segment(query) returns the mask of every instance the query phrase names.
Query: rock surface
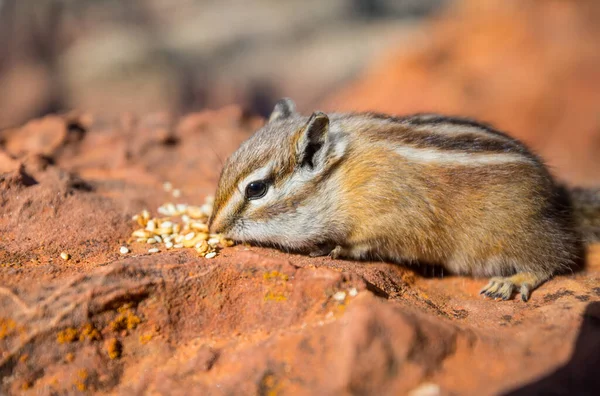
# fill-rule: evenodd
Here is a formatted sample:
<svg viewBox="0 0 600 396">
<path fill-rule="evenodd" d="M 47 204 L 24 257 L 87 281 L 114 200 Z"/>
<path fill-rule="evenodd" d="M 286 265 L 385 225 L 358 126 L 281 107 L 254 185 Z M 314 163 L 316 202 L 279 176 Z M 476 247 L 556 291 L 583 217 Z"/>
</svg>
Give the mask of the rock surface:
<svg viewBox="0 0 600 396">
<path fill-rule="evenodd" d="M 518 300 L 500 302 L 483 299 L 477 293 L 486 280 L 444 275 L 427 270 L 383 263 L 365 263 L 309 257 L 242 245 L 224 249 L 215 259 L 200 258 L 191 248 L 152 254 L 128 238 L 134 228 L 130 217 L 144 208 L 153 210 L 166 201 L 199 203 L 214 190 L 222 160 L 262 122 L 232 107 L 218 111 L 194 114 L 179 120 L 160 114 L 137 119 L 128 115 L 113 123 L 84 114 L 45 118 L 3 133 L 0 185 L 0 394 L 69 394 L 91 392 L 102 394 L 412 394 L 536 394 L 568 384 L 580 390 L 599 385 L 596 373 L 600 348 L 600 246 L 591 246 L 585 271 L 557 277 L 534 292 L 529 304 Z M 182 191 L 182 198 L 174 199 L 162 187 L 167 180 Z M 129 245 L 133 252 L 122 256 L 118 248 Z M 63 261 L 59 253 L 67 252 L 71 258 Z"/>
</svg>

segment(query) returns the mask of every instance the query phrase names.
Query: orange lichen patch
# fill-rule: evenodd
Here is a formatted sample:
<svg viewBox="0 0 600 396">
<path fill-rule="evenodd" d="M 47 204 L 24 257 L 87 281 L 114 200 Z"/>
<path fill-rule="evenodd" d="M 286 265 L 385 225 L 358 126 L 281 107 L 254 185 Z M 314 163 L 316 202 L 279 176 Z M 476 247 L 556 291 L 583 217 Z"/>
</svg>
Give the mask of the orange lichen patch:
<svg viewBox="0 0 600 396">
<path fill-rule="evenodd" d="M 278 292 L 268 291 L 266 295 L 264 297 L 264 301 L 273 301 L 278 302 L 287 301 L 287 297 L 284 293 L 280 292 Z"/>
<path fill-rule="evenodd" d="M 78 340 L 79 338 L 79 332 L 76 328 L 70 327 L 60 331 L 57 335 L 57 342 L 61 344 L 73 342 Z"/>
<path fill-rule="evenodd" d="M 121 342 L 117 339 L 113 338 L 108 340 L 105 344 L 106 350 L 108 355 L 110 359 L 117 359 L 121 357 L 122 353 L 122 346 Z"/>
<path fill-rule="evenodd" d="M 74 360 L 75 356 L 73 353 L 67 353 L 65 356 L 65 361 L 68 363 L 72 362 Z"/>
<path fill-rule="evenodd" d="M 80 330 L 79 339 L 79 341 L 83 341 L 87 339 L 91 341 L 100 340 L 101 336 L 99 332 L 94 326 L 94 325 L 90 323 L 86 323 Z"/>
<path fill-rule="evenodd" d="M 24 363 L 28 360 L 29 356 L 30 355 L 26 353 L 22 355 L 19 358 L 19 362 Z"/>
<path fill-rule="evenodd" d="M 11 335 L 16 332 L 17 328 L 17 324 L 13 319 L 7 318 L 0 318 L 0 340 L 1 340 Z"/>
<path fill-rule="evenodd" d="M 139 339 L 140 343 L 145 345 L 146 344 L 152 340 L 153 336 L 153 334 L 151 333 L 144 333 L 144 334 L 139 336 Z"/>
<path fill-rule="evenodd" d="M 25 391 L 25 390 L 29 390 L 33 385 L 34 384 L 30 381 L 24 381 L 21 385 L 21 389 Z"/>
<path fill-rule="evenodd" d="M 282 393 L 282 388 L 281 383 L 275 376 L 271 374 L 267 374 L 262 379 L 260 384 L 261 392 L 259 393 L 269 396 L 276 396 Z"/>
<path fill-rule="evenodd" d="M 122 330 L 131 330 L 136 328 L 139 323 L 141 323 L 141 318 L 131 311 L 131 307 L 128 305 L 124 305 L 118 309 L 119 315 L 109 324 L 109 328 L 114 332 L 118 332 Z"/>
<path fill-rule="evenodd" d="M 74 384 L 79 391 L 86 391 L 87 389 L 86 381 L 89 376 L 88 371 L 85 369 L 81 369 L 77 371 L 77 377 L 74 381 Z"/>
<path fill-rule="evenodd" d="M 275 270 L 276 271 L 273 271 L 267 272 L 263 274 L 263 279 L 266 280 L 279 280 L 288 281 L 289 279 L 288 275 L 287 275 Z"/>
<path fill-rule="evenodd" d="M 2 318 L 1 320 L 0 318 L 0 340 L 5 338 L 11 334 L 14 330 L 16 327 L 16 323 L 11 319 L 6 319 Z"/>
</svg>

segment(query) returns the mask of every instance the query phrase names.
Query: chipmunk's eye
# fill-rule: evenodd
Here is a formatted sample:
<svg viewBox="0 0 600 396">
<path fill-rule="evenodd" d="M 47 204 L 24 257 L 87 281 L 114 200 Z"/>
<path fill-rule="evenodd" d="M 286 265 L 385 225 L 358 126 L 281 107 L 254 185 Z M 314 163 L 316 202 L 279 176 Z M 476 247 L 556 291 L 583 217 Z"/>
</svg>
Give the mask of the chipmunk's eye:
<svg viewBox="0 0 600 396">
<path fill-rule="evenodd" d="M 246 198 L 250 200 L 255 199 L 262 198 L 266 193 L 268 189 L 268 184 L 264 181 L 253 181 L 248 184 L 246 188 L 245 193 Z"/>
</svg>

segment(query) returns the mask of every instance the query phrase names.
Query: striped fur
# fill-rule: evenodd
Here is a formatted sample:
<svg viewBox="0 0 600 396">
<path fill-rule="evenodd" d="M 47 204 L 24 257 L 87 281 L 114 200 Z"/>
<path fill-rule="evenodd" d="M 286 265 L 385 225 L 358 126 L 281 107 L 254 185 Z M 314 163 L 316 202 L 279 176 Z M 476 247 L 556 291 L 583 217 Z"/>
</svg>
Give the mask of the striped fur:
<svg viewBox="0 0 600 396">
<path fill-rule="evenodd" d="M 377 259 L 401 262 L 423 262 L 443 265 L 452 272 L 485 276 L 505 276 L 523 274 L 512 278 L 496 278 L 486 289 L 487 294 L 504 298 L 518 288 L 526 300 L 530 291 L 558 271 L 569 267 L 577 256 L 578 244 L 568 209 L 560 205 L 555 184 L 543 163 L 520 142 L 490 127 L 470 120 L 432 115 L 418 115 L 407 117 L 390 117 L 378 114 L 329 114 L 327 123 L 316 127 L 311 125 L 312 120 L 293 111 L 288 103 L 282 104 L 270 121 L 238 149 L 227 161 L 219 182 L 211 224 L 212 231 L 221 231 L 235 239 L 273 245 L 289 250 L 310 251 L 332 250 L 332 255 L 357 259 Z M 255 200 L 245 200 L 244 191 L 247 184 L 256 180 L 268 180 L 270 187 L 265 197 Z M 315 133 L 323 138 L 306 143 Z M 307 155 L 314 159 L 314 164 L 304 162 Z"/>
</svg>

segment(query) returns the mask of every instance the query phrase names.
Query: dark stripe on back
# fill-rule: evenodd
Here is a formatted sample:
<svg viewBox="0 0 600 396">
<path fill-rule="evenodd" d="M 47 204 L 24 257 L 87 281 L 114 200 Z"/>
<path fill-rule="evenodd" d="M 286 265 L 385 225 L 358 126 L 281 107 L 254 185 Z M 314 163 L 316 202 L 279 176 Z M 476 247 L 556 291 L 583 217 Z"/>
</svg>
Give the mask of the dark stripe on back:
<svg viewBox="0 0 600 396">
<path fill-rule="evenodd" d="M 377 139 L 392 140 L 400 144 L 405 144 L 417 148 L 429 148 L 470 153 L 516 153 L 539 162 L 539 159 L 518 140 L 485 124 L 466 118 L 441 116 L 436 114 L 419 114 L 402 117 L 397 117 L 376 113 L 354 114 L 359 117 L 367 116 L 377 120 L 385 120 L 390 121 L 390 129 L 384 130 L 365 130 L 363 133 Z M 462 126 L 473 128 L 490 135 L 489 137 L 483 136 L 470 129 L 465 128 L 465 132 L 451 135 L 435 131 L 434 127 L 443 125 Z M 425 130 L 417 131 L 410 127 L 432 126 L 431 133 Z"/>
</svg>

